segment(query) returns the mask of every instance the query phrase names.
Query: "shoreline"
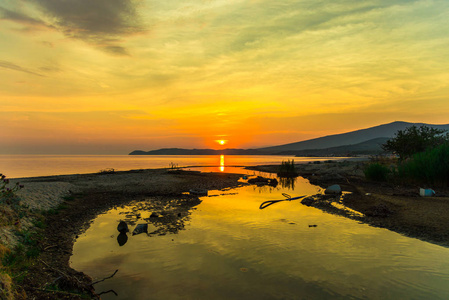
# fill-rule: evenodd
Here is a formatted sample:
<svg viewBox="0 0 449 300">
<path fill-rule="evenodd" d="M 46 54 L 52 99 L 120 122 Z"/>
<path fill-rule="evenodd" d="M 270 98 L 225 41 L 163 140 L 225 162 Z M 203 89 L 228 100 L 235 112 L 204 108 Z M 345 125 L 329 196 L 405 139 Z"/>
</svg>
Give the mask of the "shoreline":
<svg viewBox="0 0 449 300">
<path fill-rule="evenodd" d="M 326 212 L 346 217 L 376 227 L 384 228 L 404 235 L 411 238 L 415 238 L 444 247 L 449 247 L 449 215 L 445 212 L 449 211 L 449 188 L 435 188 L 436 196 L 432 197 L 420 197 L 419 192 L 419 186 L 409 185 L 396 185 L 391 182 L 376 182 L 367 180 L 363 173 L 364 165 L 368 162 L 349 162 L 330 162 L 315 164 L 296 165 L 296 170 L 300 176 L 308 179 L 311 183 L 319 186 L 324 189 L 330 185 L 337 184 L 341 186 L 342 190 L 348 193 L 336 198 L 332 198 L 327 201 L 313 201 L 310 205 Z M 275 174 L 278 166 L 267 166 L 250 167 L 246 168 Z"/>
<path fill-rule="evenodd" d="M 247 184 L 238 181 L 242 174 L 210 172 L 206 173 L 176 169 L 147 169 L 102 173 L 46 176 L 23 178 L 19 181 L 27 187 L 17 193 L 29 208 L 29 218 L 9 227 L 19 232 L 32 232 L 35 237 L 39 255 L 24 272 L 28 274 L 20 284 L 19 291 L 25 291 L 27 295 L 43 299 L 80 299 L 85 296 L 97 298 L 92 283 L 92 278 L 71 268 L 69 262 L 76 238 L 89 227 L 89 222 L 99 214 L 117 206 L 128 204 L 133 201 L 151 199 L 151 203 L 159 202 L 163 206 L 174 201 L 179 208 L 191 207 L 200 203 L 198 197 L 186 195 L 189 190 L 218 190 L 241 186 Z M 365 162 L 353 162 L 343 161 L 302 164 L 295 165 L 299 175 L 307 179 L 312 183 L 323 188 L 333 184 L 339 184 L 343 190 L 350 193 L 331 201 L 315 201 L 310 205 L 326 212 L 342 216 L 377 227 L 382 227 L 415 238 L 449 248 L 449 228 L 444 227 L 449 221 L 445 213 L 449 208 L 449 190 L 438 190 L 439 197 L 419 197 L 417 186 L 395 186 L 390 183 L 380 183 L 367 181 L 362 173 Z M 246 169 L 271 173 L 276 173 L 280 165 L 244 167 Z M 2 227 L 1 234 L 2 242 L 9 237 Z M 37 219 L 46 225 L 41 228 L 32 219 Z M 16 299 L 22 299 L 21 294 L 16 294 Z M 350 209 L 362 214 L 353 214 Z M 343 204 L 336 207 L 333 203 Z"/>
<path fill-rule="evenodd" d="M 170 169 L 147 169 L 139 170 L 123 171 L 105 174 L 61 175 L 29 178 L 19 181 L 25 185 L 17 194 L 30 209 L 29 219 L 37 219 L 45 225 L 39 228 L 29 220 L 22 219 L 20 223 L 9 226 L 10 231 L 9 236 L 2 227 L 2 242 L 8 239 L 13 251 L 15 245 L 21 245 L 20 241 L 13 238 L 15 232 L 32 232 L 35 244 L 34 248 L 39 254 L 33 261 L 31 265 L 21 271 L 27 274 L 20 283 L 13 295 L 11 299 L 25 299 L 23 292 L 29 297 L 35 297 L 39 299 L 80 299 L 84 297 L 97 298 L 92 283 L 92 278 L 85 274 L 72 269 L 69 262 L 76 238 L 89 227 L 89 222 L 99 214 L 116 206 L 125 205 L 133 201 L 149 199 L 154 202 L 167 204 L 175 200 L 180 207 L 189 207 L 200 202 L 198 197 L 184 194 L 190 190 L 218 190 L 241 186 L 245 184 L 238 181 L 242 175 L 229 173 L 202 173 L 198 171 L 186 171 Z M 36 203 L 36 199 L 48 198 L 41 206 Z M 7 280 L 0 277 L 0 283 Z"/>
</svg>

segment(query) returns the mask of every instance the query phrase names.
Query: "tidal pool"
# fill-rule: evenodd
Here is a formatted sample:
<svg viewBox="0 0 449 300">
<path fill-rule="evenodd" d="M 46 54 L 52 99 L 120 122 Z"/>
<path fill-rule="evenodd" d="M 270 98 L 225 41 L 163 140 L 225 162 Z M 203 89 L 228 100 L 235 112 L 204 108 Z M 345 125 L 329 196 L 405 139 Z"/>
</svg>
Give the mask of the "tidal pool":
<svg viewBox="0 0 449 300">
<path fill-rule="evenodd" d="M 372 227 L 346 218 L 326 213 L 318 209 L 302 205 L 299 200 L 279 202 L 264 209 L 258 209 L 261 203 L 268 200 L 284 199 L 283 192 L 293 196 L 316 194 L 320 189 L 301 177 L 292 182 L 274 188 L 249 186 L 223 191 L 210 191 L 208 197 L 201 197 L 202 203 L 193 202 L 188 205 L 179 205 L 186 200 L 176 199 L 166 202 L 151 198 L 113 209 L 97 217 L 86 232 L 79 237 L 75 244 L 71 264 L 74 269 L 85 272 L 96 280 L 109 276 L 118 270 L 115 276 L 95 285 L 96 292 L 114 290 L 103 295 L 101 299 L 449 299 L 449 249 L 398 234 L 384 229 Z M 125 236 L 117 231 L 117 225 L 120 220 L 126 220 L 130 226 L 130 232 Z M 132 236 L 132 231 L 139 224 L 149 224 L 145 232 Z"/>
</svg>

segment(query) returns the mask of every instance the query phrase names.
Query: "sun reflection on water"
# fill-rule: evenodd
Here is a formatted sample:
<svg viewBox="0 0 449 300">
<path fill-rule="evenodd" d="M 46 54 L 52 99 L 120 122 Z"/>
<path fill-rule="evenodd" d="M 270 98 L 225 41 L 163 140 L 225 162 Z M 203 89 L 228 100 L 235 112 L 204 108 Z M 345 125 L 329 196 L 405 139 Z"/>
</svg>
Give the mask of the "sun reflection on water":
<svg viewBox="0 0 449 300">
<path fill-rule="evenodd" d="M 224 155 L 220 155 L 220 171 L 223 172 L 224 172 L 225 168 L 225 166 Z"/>
</svg>

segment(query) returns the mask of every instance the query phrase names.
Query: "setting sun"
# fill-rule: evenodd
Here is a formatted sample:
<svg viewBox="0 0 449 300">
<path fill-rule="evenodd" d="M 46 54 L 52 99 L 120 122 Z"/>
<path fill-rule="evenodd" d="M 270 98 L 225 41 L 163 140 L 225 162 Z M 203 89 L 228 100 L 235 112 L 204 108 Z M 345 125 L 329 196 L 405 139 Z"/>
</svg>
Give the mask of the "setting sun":
<svg viewBox="0 0 449 300">
<path fill-rule="evenodd" d="M 227 140 L 217 140 L 216 142 L 220 144 L 221 145 L 225 145 L 227 142 Z"/>
</svg>

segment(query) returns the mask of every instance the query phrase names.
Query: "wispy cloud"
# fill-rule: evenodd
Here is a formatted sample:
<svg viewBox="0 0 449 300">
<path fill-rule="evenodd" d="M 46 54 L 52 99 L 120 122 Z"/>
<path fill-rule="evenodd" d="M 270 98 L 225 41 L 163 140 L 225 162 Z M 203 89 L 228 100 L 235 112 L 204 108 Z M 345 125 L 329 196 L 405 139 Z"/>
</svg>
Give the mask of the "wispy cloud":
<svg viewBox="0 0 449 300">
<path fill-rule="evenodd" d="M 46 28 L 50 27 L 50 26 L 41 20 L 33 18 L 23 13 L 11 10 L 1 7 L 0 8 L 0 19 L 12 21 L 20 24 L 25 25 L 28 30 L 33 29 L 39 29 Z"/>
<path fill-rule="evenodd" d="M 44 77 L 44 75 L 38 73 L 10 62 L 2 60 L 0 60 L 0 67 L 2 68 L 9 69 L 26 73 L 31 74 L 37 76 Z"/>
</svg>

